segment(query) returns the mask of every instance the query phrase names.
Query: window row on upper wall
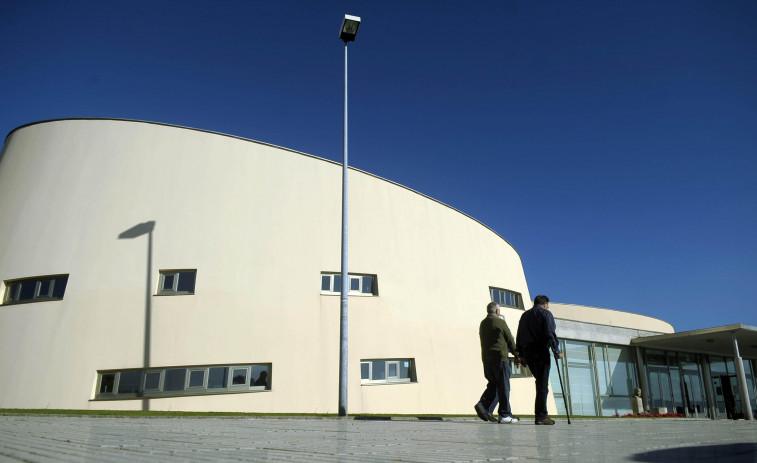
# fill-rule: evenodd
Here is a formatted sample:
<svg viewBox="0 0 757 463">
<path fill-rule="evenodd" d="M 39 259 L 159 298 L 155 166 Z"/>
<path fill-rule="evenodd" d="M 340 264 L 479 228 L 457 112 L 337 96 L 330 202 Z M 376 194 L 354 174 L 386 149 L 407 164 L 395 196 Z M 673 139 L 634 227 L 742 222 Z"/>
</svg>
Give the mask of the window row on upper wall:
<svg viewBox="0 0 757 463">
<path fill-rule="evenodd" d="M 151 397 L 170 397 L 196 395 L 252 392 L 270 390 L 272 363 L 240 364 L 227 365 L 175 367 L 98 371 L 97 376 L 97 393 L 95 399 L 106 400 Z"/>
<path fill-rule="evenodd" d="M 3 299 L 3 304 L 12 304 L 49 301 L 62 300 L 67 285 L 68 275 L 52 275 L 10 280 L 5 280 L 5 293 Z"/>
<path fill-rule="evenodd" d="M 10 280 L 5 281 L 5 293 L 3 299 L 3 304 L 10 304 L 58 300 L 62 301 L 69 275 L 52 275 Z M 195 291 L 197 269 L 172 269 L 170 270 L 160 270 L 157 291 L 156 295 L 162 296 L 185 295 L 193 295 Z M 374 296 L 378 295 L 377 279 L 375 275 L 365 275 L 349 274 L 349 293 L 353 295 Z M 341 294 L 341 274 L 335 273 L 321 273 L 321 290 L 323 294 Z"/>
<path fill-rule="evenodd" d="M 38 276 L 4 281 L 5 289 L 2 300 L 3 305 L 62 300 L 67 286 L 69 274 Z M 160 270 L 157 295 L 181 295 L 194 294 L 196 277 L 196 270 Z"/>
<path fill-rule="evenodd" d="M 61 300 L 65 291 L 69 275 L 52 275 L 10 280 L 5 281 L 5 293 L 3 299 L 3 304 L 9 304 Z M 196 275 L 197 269 L 173 269 L 160 271 L 157 291 L 156 295 L 164 296 L 169 295 L 191 295 L 195 294 Z M 373 296 L 378 296 L 378 285 L 376 275 L 362 274 L 349 274 L 348 290 L 350 295 Z M 524 309 L 523 300 L 520 293 L 500 288 L 490 287 L 491 300 L 502 306 Z M 341 293 L 342 277 L 340 273 L 322 272 L 321 277 L 321 294 L 335 295 Z"/>
<path fill-rule="evenodd" d="M 374 296 L 378 296 L 378 287 L 376 275 L 358 274 L 349 274 L 348 295 Z M 331 273 L 323 272 L 321 275 L 321 294 L 341 294 L 342 281 L 342 277 L 341 273 Z"/>
<path fill-rule="evenodd" d="M 525 309 L 523 302 L 522 296 L 520 293 L 505 289 L 493 287 L 490 287 L 491 300 L 501 306 L 521 309 Z"/>
</svg>

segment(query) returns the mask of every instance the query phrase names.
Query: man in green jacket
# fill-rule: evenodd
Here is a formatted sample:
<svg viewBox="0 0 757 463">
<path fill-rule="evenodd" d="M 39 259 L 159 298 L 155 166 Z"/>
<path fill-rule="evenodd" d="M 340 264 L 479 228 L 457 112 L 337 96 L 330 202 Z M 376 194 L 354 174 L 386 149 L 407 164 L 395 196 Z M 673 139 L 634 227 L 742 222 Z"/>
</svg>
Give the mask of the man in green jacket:
<svg viewBox="0 0 757 463">
<path fill-rule="evenodd" d="M 486 388 L 479 401 L 474 407 L 477 414 L 482 420 L 503 423 L 515 423 L 519 420 L 512 415 L 509 399 L 510 391 L 510 377 L 511 373 L 508 358 L 508 349 L 514 354 L 516 362 L 520 362 L 514 339 L 504 319 L 500 317 L 500 309 L 497 303 L 492 302 L 487 305 L 487 316 L 481 323 L 479 329 L 484 375 L 488 382 Z M 499 399 L 498 419 L 496 420 L 488 410 L 493 401 Z"/>
</svg>

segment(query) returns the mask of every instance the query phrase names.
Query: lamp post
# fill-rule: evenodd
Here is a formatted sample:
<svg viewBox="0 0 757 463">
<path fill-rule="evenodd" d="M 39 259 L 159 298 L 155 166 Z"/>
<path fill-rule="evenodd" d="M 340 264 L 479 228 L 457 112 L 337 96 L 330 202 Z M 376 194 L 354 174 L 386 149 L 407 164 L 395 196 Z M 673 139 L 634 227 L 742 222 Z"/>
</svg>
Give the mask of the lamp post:
<svg viewBox="0 0 757 463">
<path fill-rule="evenodd" d="M 347 240 L 348 232 L 348 133 L 348 110 L 347 71 L 348 67 L 347 50 L 348 42 L 354 41 L 360 24 L 360 17 L 345 15 L 340 30 L 339 38 L 344 42 L 344 96 L 343 167 L 342 190 L 342 227 L 341 250 L 341 282 L 340 305 L 340 353 L 339 376 L 339 395 L 338 416 L 347 416 L 347 408 L 348 336 L 348 296 L 349 288 Z"/>
</svg>

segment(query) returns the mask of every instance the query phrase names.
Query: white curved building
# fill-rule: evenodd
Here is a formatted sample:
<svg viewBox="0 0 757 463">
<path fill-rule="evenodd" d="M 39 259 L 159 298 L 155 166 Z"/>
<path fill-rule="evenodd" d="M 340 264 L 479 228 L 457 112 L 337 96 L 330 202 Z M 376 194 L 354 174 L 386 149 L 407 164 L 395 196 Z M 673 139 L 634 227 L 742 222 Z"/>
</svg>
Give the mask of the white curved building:
<svg viewBox="0 0 757 463">
<path fill-rule="evenodd" d="M 160 124 L 122 120 L 74 119 L 39 122 L 18 128 L 7 137 L 0 157 L 0 295 L 0 408 L 123 409 L 297 413 L 337 413 L 338 400 L 341 164 L 274 146 L 226 135 Z M 350 169 L 350 268 L 348 409 L 351 414 L 470 414 L 484 387 L 477 328 L 491 299 L 501 302 L 512 331 L 530 297 L 520 257 L 506 240 L 469 216 L 416 192 L 359 170 Z M 560 331 L 575 333 L 575 342 L 589 342 L 593 356 L 601 348 L 629 371 L 628 383 L 603 399 L 597 391 L 594 414 L 621 413 L 629 410 L 628 397 L 637 381 L 630 341 L 635 336 L 674 332 L 669 324 L 647 317 L 614 311 L 554 304 Z M 514 413 L 533 414 L 533 380 L 520 371 L 511 381 Z M 559 411 L 552 396 L 551 412 Z"/>
<path fill-rule="evenodd" d="M 63 299 L 5 305 L 0 312 L 1 367 L 0 408 L 141 408 L 139 395 L 161 397 L 150 401 L 150 409 L 335 413 L 338 402 L 339 295 L 322 289 L 323 280 L 340 271 L 341 165 L 297 152 L 229 136 L 150 123 L 109 120 L 60 120 L 29 125 L 15 130 L 6 141 L 0 167 L 0 235 L 5 243 L 0 253 L 0 274 L 6 287 L 19 280 L 68 275 Z M 490 299 L 490 287 L 504 288 L 530 300 L 520 258 L 514 249 L 496 233 L 463 214 L 411 190 L 354 169 L 350 171 L 350 269 L 355 275 L 373 277 L 372 285 L 350 298 L 349 339 L 349 409 L 351 413 L 469 413 L 483 384 L 476 328 Z M 192 294 L 163 294 L 163 274 L 184 270 L 197 273 Z M 361 361 L 399 361 L 384 367 L 398 380 L 361 386 Z M 225 387 L 207 388 L 214 367 L 248 370 L 259 367 L 238 385 L 228 376 Z M 123 372 L 133 369 L 160 373 L 148 379 L 156 391 L 123 389 Z M 102 388 L 102 373 L 118 372 L 123 393 Z M 258 379 L 261 365 L 270 368 L 269 390 L 249 386 L 250 379 Z M 166 383 L 182 380 L 182 369 L 188 367 L 181 390 L 165 391 Z M 209 370 L 194 375 L 199 388 L 188 384 L 193 368 Z M 517 323 L 517 312 L 513 310 L 508 321 Z"/>
</svg>

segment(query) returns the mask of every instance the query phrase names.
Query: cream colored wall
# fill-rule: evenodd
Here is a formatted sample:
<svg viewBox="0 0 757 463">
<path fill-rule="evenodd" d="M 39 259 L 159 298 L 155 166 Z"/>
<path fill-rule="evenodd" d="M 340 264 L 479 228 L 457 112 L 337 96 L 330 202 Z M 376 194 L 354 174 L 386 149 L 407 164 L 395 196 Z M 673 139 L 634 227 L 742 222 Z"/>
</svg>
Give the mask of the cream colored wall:
<svg viewBox="0 0 757 463">
<path fill-rule="evenodd" d="M 659 319 L 642 315 L 626 312 L 616 310 L 568 304 L 555 303 L 550 302 L 549 307 L 555 318 L 609 326 L 627 328 L 649 331 L 664 333 L 673 333 L 674 329 L 672 325 Z"/>
<path fill-rule="evenodd" d="M 340 271 L 341 165 L 272 146 L 206 132 L 147 123 L 107 120 L 65 120 L 35 124 L 15 130 L 7 141 L 0 165 L 0 276 L 1 280 L 61 273 L 70 274 L 64 301 L 0 306 L 0 408 L 142 409 L 141 400 L 93 401 L 96 370 L 145 367 L 144 352 L 149 349 L 149 367 L 192 365 L 271 362 L 273 367 L 271 392 L 148 400 L 150 409 L 335 413 L 338 402 L 339 296 L 320 295 L 320 271 Z M 349 413 L 470 414 L 484 387 L 477 330 L 489 299 L 488 286 L 507 288 L 530 298 L 519 256 L 506 241 L 470 217 L 405 188 L 354 169 L 350 173 L 350 272 L 378 274 L 379 297 L 350 297 L 349 340 Z M 359 361 L 366 358 L 415 358 L 418 383 L 361 387 Z M 160 269 L 197 268 L 195 296 L 153 297 Z M 533 379 L 512 380 L 514 413 L 532 414 Z M 155 221 L 147 292 L 148 236 L 118 240 L 121 232 L 146 221 Z M 521 311 L 506 310 L 506 318 L 514 332 Z M 146 300 L 150 310 L 150 337 L 145 341 Z"/>
</svg>

